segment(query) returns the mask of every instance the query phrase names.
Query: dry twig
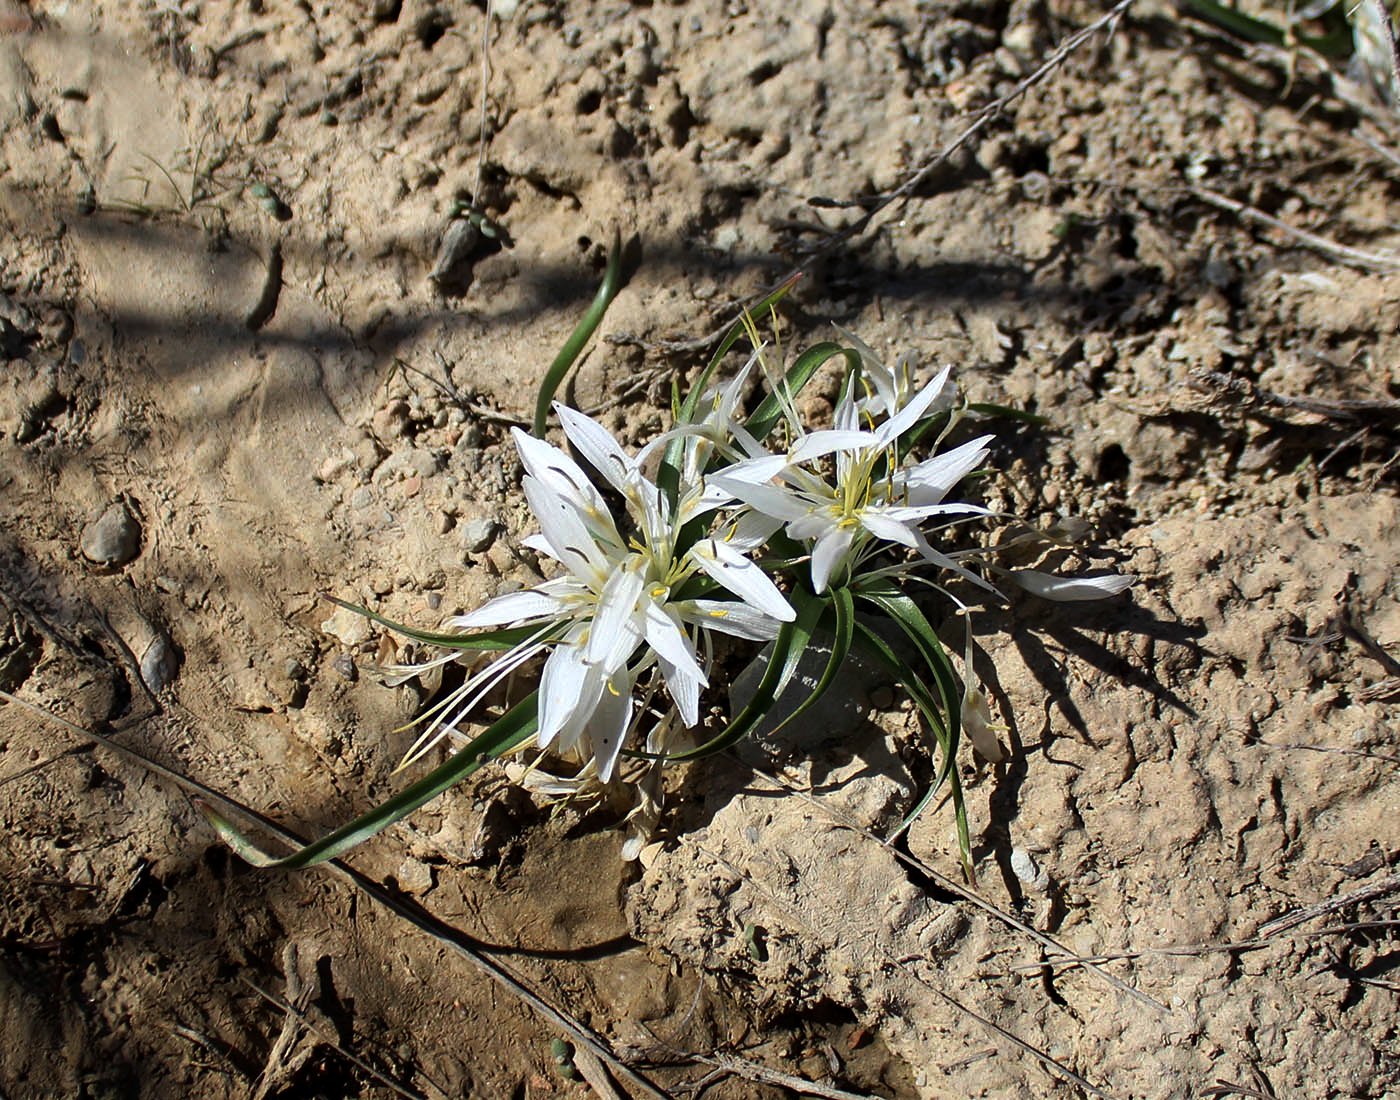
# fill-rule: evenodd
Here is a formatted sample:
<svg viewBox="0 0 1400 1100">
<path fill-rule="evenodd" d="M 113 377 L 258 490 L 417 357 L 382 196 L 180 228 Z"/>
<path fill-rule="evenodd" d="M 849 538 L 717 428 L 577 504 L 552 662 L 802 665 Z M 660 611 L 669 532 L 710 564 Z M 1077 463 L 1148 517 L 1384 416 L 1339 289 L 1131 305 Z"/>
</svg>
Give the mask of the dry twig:
<svg viewBox="0 0 1400 1100">
<path fill-rule="evenodd" d="M 1400 272 L 1400 257 L 1393 254 L 1370 252 L 1337 243 L 1313 233 L 1290 225 L 1252 206 L 1237 201 L 1202 185 L 1192 185 L 1187 189 L 1199 199 L 1248 221 L 1286 234 L 1305 246 L 1339 262 L 1369 271 L 1389 274 Z"/>
<path fill-rule="evenodd" d="M 1291 912 L 1261 925 L 1258 931 L 1258 939 L 1271 937 L 1314 919 L 1400 891 L 1400 874 L 1381 881 Z"/>
</svg>

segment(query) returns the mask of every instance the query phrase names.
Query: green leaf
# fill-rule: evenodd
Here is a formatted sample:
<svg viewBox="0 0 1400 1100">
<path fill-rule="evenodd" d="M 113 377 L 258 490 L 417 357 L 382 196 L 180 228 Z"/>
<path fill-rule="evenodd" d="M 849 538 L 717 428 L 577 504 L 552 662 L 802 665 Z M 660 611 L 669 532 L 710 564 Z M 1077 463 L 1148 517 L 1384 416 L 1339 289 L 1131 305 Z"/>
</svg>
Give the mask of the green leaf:
<svg viewBox="0 0 1400 1100">
<path fill-rule="evenodd" d="M 638 752 L 634 755 L 652 759 L 663 759 L 669 763 L 700 759 L 727 749 L 749 734 L 769 711 L 788 685 L 827 605 L 825 600 L 799 589 L 792 594 L 797 612 L 796 618 L 780 627 L 766 670 L 751 699 L 734 719 L 712 739 L 693 749 L 664 757 Z"/>
<path fill-rule="evenodd" d="M 615 230 L 613 242 L 603 280 L 592 303 L 547 371 L 537 398 L 532 430 L 532 434 L 540 438 L 544 436 L 552 399 L 564 380 L 568 372 L 597 328 L 612 301 L 624 283 L 622 265 L 623 251 L 619 232 Z"/>
<path fill-rule="evenodd" d="M 492 651 L 512 649 L 521 642 L 539 635 L 546 624 L 498 628 L 471 634 L 433 632 L 421 630 L 389 619 L 371 610 L 324 593 L 323 598 L 336 605 L 359 614 L 393 631 L 421 644 L 465 651 Z"/>
<path fill-rule="evenodd" d="M 775 733 L 797 718 L 823 696 L 833 683 L 850 650 L 855 628 L 854 600 L 848 588 L 841 587 L 829 591 L 829 602 L 834 612 L 835 621 L 832 648 L 826 665 L 816 685 L 792 713 L 774 728 Z"/>
<path fill-rule="evenodd" d="M 954 811 L 964 872 L 972 881 L 973 873 L 965 805 L 955 765 L 961 730 L 961 691 L 949 657 L 931 624 L 912 599 L 887 580 L 855 584 L 857 594 L 881 610 L 914 644 L 937 687 L 938 698 L 912 667 L 905 666 L 897 675 L 928 721 L 938 748 L 940 758 L 933 783 L 910 812 L 894 835 L 905 831 L 926 807 L 936 792 L 947 782 Z M 898 664 L 898 660 L 884 641 L 868 630 L 863 638 L 869 646 L 877 643 L 884 649 L 883 658 Z"/>
<path fill-rule="evenodd" d="M 392 824 L 406 817 L 431 800 L 471 775 L 487 762 L 519 746 L 536 732 L 538 724 L 537 691 L 513 706 L 481 734 L 441 765 L 384 803 L 318 841 L 284 857 L 274 857 L 261 850 L 206 802 L 197 801 L 198 807 L 228 845 L 240 856 L 254 866 L 298 869 L 312 866 L 338 857 Z"/>
</svg>

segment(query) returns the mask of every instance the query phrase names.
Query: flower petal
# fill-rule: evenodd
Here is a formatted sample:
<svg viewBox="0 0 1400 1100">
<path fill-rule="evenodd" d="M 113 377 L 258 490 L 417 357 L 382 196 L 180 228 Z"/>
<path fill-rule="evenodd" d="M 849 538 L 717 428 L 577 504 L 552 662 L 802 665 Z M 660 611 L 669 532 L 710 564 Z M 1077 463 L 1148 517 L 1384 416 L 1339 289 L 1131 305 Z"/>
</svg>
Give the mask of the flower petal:
<svg viewBox="0 0 1400 1100">
<path fill-rule="evenodd" d="M 595 508 L 606 510 L 605 501 L 580 467 L 562 450 L 517 428 L 512 428 L 512 436 L 526 473 L 535 478 L 557 493 L 583 500 Z"/>
<path fill-rule="evenodd" d="M 578 644 L 560 643 L 546 660 L 541 676 L 538 707 L 539 715 L 536 741 L 540 748 L 547 748 L 564 727 L 572 725 L 576 714 L 582 707 L 589 670 L 583 659 L 581 648 Z"/>
<path fill-rule="evenodd" d="M 711 476 L 709 480 L 758 512 L 785 521 L 791 521 L 805 516 L 812 506 L 790 491 L 773 484 L 752 484 L 720 474 Z"/>
<path fill-rule="evenodd" d="M 710 577 L 752 606 L 780 621 L 792 621 L 797 614 L 764 570 L 728 544 L 711 538 L 696 543 L 690 552 L 690 559 Z"/>
<path fill-rule="evenodd" d="M 599 780 L 605 784 L 611 780 L 621 748 L 632 723 L 633 715 L 632 680 L 624 671 L 604 680 L 598 703 L 589 719 L 586 731 L 593 748 L 594 759 Z"/>
<path fill-rule="evenodd" d="M 554 407 L 569 440 L 594 469 L 642 513 L 649 531 L 658 530 L 664 522 L 662 498 L 656 487 L 643 476 L 635 460 L 628 456 L 610 433 L 599 423 L 586 415 L 555 401 Z"/>
<path fill-rule="evenodd" d="M 879 539 L 900 544 L 912 548 L 917 548 L 917 540 L 912 530 L 910 520 L 902 520 L 890 514 L 894 509 L 884 510 L 871 506 L 859 512 L 860 523 L 866 530 Z"/>
<path fill-rule="evenodd" d="M 611 675 L 627 661 L 641 638 L 641 631 L 637 604 L 644 587 L 644 580 L 636 569 L 615 568 L 599 595 L 584 657 L 591 664 L 599 665 L 605 674 Z"/>
<path fill-rule="evenodd" d="M 694 727 L 699 721 L 699 697 L 702 684 L 695 677 L 673 665 L 663 657 L 657 659 L 668 690 L 676 704 L 677 711 L 687 727 Z"/>
<path fill-rule="evenodd" d="M 1035 595 L 1045 599 L 1068 602 L 1096 600 L 1116 595 L 1127 589 L 1136 579 L 1133 575 L 1110 574 L 1092 577 L 1078 576 L 1057 576 L 1029 569 L 1023 569 L 1009 572 L 1010 579 L 1019 586 Z"/>
<path fill-rule="evenodd" d="M 659 657 L 671 663 L 680 673 L 692 676 L 701 685 L 707 684 L 707 678 L 698 663 L 691 643 L 677 620 L 670 613 L 648 600 L 644 607 L 645 634 L 647 643 Z"/>
<path fill-rule="evenodd" d="M 951 372 L 951 366 L 946 366 L 937 376 L 912 397 L 910 401 L 876 431 L 878 445 L 882 448 L 891 444 L 917 423 L 932 403 L 938 398 Z"/>
<path fill-rule="evenodd" d="M 938 504 L 948 492 L 971 471 L 979 466 L 988 453 L 987 444 L 996 437 L 984 435 L 947 452 L 928 459 L 896 475 L 896 491 L 902 491 L 911 506 Z"/>
<path fill-rule="evenodd" d="M 673 604 L 684 620 L 705 630 L 713 630 L 749 640 L 768 641 L 776 637 L 779 627 L 778 621 L 766 613 L 740 601 L 697 599 Z"/>
<path fill-rule="evenodd" d="M 497 597 L 471 612 L 451 619 L 448 625 L 454 628 L 465 628 L 495 626 L 537 618 L 560 615 L 567 605 L 555 595 L 532 589 L 508 593 Z"/>
<path fill-rule="evenodd" d="M 830 577 L 835 569 L 843 560 L 851 546 L 854 536 L 854 529 L 834 523 L 817 541 L 812 551 L 811 574 L 814 591 L 819 594 L 826 590 Z"/>
<path fill-rule="evenodd" d="M 867 449 L 876 443 L 875 433 L 853 430 L 828 429 L 809 432 L 787 454 L 787 463 L 792 464 L 809 461 L 832 453 Z"/>
</svg>

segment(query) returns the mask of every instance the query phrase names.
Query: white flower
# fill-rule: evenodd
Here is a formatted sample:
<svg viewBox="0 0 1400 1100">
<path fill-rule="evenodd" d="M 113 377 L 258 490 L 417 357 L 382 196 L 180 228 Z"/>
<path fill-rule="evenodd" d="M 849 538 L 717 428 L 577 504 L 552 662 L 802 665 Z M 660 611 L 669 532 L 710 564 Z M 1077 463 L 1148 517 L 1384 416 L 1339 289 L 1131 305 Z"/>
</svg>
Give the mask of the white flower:
<svg viewBox="0 0 1400 1100">
<path fill-rule="evenodd" d="M 713 508 L 700 484 L 684 486 L 675 507 L 603 427 L 583 414 L 555 404 L 566 434 L 579 453 L 625 499 L 636 529 L 624 535 L 584 470 L 560 449 L 517 430 L 512 433 L 525 470 L 521 488 L 542 530 L 524 542 L 561 564 L 561 574 L 529 590 L 503 595 L 447 624 L 456 629 L 539 624 L 540 630 L 459 689 L 411 754 L 419 755 L 460 720 L 506 672 L 548 650 L 539 687 L 537 746 L 568 751 L 585 738 L 590 743 L 599 780 L 611 780 L 620 750 L 637 717 L 632 694 L 638 677 L 657 667 L 685 725 L 698 723 L 700 690 L 708 683 L 691 632 L 715 630 L 749 639 L 767 639 L 796 614 L 770 579 L 731 541 L 706 537 L 683 549 L 676 545 L 682 529 L 691 518 Z M 678 597 L 678 592 L 701 573 L 738 600 Z"/>
<path fill-rule="evenodd" d="M 811 576 L 814 592 L 824 592 L 832 578 L 855 567 L 880 542 L 893 542 L 917 550 L 926 560 L 982 584 L 986 583 L 931 546 L 920 527 L 934 516 L 988 514 L 978 505 L 942 502 L 947 493 L 986 457 L 990 434 L 908 468 L 897 467 L 897 441 L 919 421 L 942 393 L 950 370 L 946 369 L 873 431 L 859 428 L 860 409 L 850 385 L 837 406 L 834 429 L 803 433 L 787 454 L 753 457 L 711 476 L 710 482 L 762 514 L 785 525 L 788 536 L 811 545 Z M 834 455 L 834 484 L 807 464 L 826 455 Z"/>
</svg>

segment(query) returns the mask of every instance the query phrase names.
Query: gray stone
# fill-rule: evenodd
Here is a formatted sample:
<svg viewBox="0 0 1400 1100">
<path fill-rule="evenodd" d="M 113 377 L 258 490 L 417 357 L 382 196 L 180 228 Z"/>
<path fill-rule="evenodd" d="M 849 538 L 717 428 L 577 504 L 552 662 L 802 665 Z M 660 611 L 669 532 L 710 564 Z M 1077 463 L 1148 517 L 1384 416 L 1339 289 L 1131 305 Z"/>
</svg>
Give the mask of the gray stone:
<svg viewBox="0 0 1400 1100">
<path fill-rule="evenodd" d="M 99 518 L 84 529 L 80 543 L 81 550 L 88 559 L 101 565 L 118 566 L 131 562 L 139 553 L 141 545 L 141 526 L 123 501 L 116 501 L 107 508 Z"/>
<path fill-rule="evenodd" d="M 180 653 L 170 638 L 163 631 L 157 633 L 146 649 L 140 661 L 140 672 L 143 680 L 152 693 L 158 694 L 171 684 L 178 673 L 181 662 Z"/>
<path fill-rule="evenodd" d="M 483 516 L 464 521 L 461 528 L 461 541 L 464 548 L 471 553 L 483 553 L 494 543 L 498 530 L 498 525 L 495 520 Z"/>
</svg>

